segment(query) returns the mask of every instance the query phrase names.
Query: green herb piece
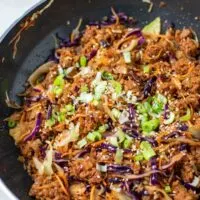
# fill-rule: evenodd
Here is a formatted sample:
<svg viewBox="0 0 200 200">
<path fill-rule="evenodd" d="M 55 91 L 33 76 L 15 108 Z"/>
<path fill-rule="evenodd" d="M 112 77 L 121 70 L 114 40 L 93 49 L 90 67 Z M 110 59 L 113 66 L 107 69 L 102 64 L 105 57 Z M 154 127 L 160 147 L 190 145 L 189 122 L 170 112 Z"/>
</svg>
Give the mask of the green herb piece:
<svg viewBox="0 0 200 200">
<path fill-rule="evenodd" d="M 89 90 L 88 86 L 85 84 L 86 85 L 82 85 L 80 91 L 81 89 L 82 94 L 84 92 L 88 92 Z"/>
<path fill-rule="evenodd" d="M 116 94 L 119 95 L 121 94 L 122 90 L 122 86 L 119 82 L 112 80 L 110 81 L 112 86 L 114 89 Z"/>
<path fill-rule="evenodd" d="M 142 141 L 140 145 L 140 148 L 144 158 L 146 159 L 144 160 L 148 160 L 152 157 L 156 155 L 150 143 L 146 141 Z"/>
<path fill-rule="evenodd" d="M 149 74 L 150 72 L 150 66 L 148 65 L 143 65 L 143 72 Z"/>
<path fill-rule="evenodd" d="M 53 83 L 53 87 L 52 90 L 55 95 L 56 93 L 56 96 L 62 95 L 60 94 L 63 92 L 64 84 L 64 76 L 65 75 L 61 74 L 57 76 Z"/>
<path fill-rule="evenodd" d="M 77 144 L 80 149 L 84 147 L 87 143 L 87 140 L 84 138 L 77 143 Z"/>
<path fill-rule="evenodd" d="M 88 133 L 87 138 L 88 140 L 93 141 L 91 142 L 97 141 L 102 139 L 102 137 L 101 133 L 97 131 L 93 131 L 93 132 Z"/>
<path fill-rule="evenodd" d="M 156 35 L 160 34 L 161 30 L 161 21 L 160 17 L 155 18 L 151 23 L 150 23 L 143 28 L 142 31 L 144 34 L 149 34 Z"/>
<path fill-rule="evenodd" d="M 108 129 L 108 125 L 107 124 L 103 124 L 105 125 L 99 126 L 98 131 L 98 132 L 103 133 Z"/>
<path fill-rule="evenodd" d="M 187 111 L 185 115 L 179 118 L 179 120 L 183 122 L 184 121 L 189 121 L 191 118 L 191 111 L 188 107 L 187 110 Z"/>
<path fill-rule="evenodd" d="M 116 163 L 118 164 L 122 164 L 121 163 L 123 159 L 123 150 L 118 148 L 117 147 L 116 155 L 115 153 L 115 158 L 114 158 Z"/>
<path fill-rule="evenodd" d="M 114 146 L 118 147 L 119 145 L 118 146 L 118 141 L 116 136 L 110 136 L 112 137 L 108 137 L 108 142 Z"/>
<path fill-rule="evenodd" d="M 113 80 L 114 79 L 111 73 L 104 71 L 101 76 L 103 80 Z"/>
<path fill-rule="evenodd" d="M 118 109 L 114 108 L 111 110 L 112 115 L 117 119 L 120 117 L 121 113 Z"/>
<path fill-rule="evenodd" d="M 172 191 L 170 186 L 168 185 L 166 185 L 164 189 L 166 193 L 171 193 Z"/>
<path fill-rule="evenodd" d="M 130 148 L 130 147 L 132 143 L 132 139 L 128 139 L 126 138 L 123 142 L 123 147 L 126 148 Z"/>
<path fill-rule="evenodd" d="M 16 127 L 17 124 L 16 121 L 9 119 L 8 124 L 8 126 L 10 129 Z"/>
<path fill-rule="evenodd" d="M 51 117 L 51 118 L 45 121 L 45 127 L 49 128 L 53 126 L 53 124 L 54 126 L 56 122 L 55 118 Z"/>
<path fill-rule="evenodd" d="M 151 120 L 142 122 L 141 125 L 142 131 L 146 133 L 148 133 L 157 129 L 160 123 L 160 120 L 158 119 L 153 119 Z"/>
<path fill-rule="evenodd" d="M 81 67 L 85 67 L 87 64 L 87 58 L 85 56 L 81 56 L 80 59 L 80 65 Z"/>
<path fill-rule="evenodd" d="M 145 159 L 144 158 L 144 157 L 142 153 L 140 153 L 135 156 L 134 157 L 134 161 L 139 162 Z"/>
<path fill-rule="evenodd" d="M 116 133 L 117 139 L 118 137 L 118 142 L 121 143 L 125 140 L 125 133 L 119 128 Z"/>
</svg>

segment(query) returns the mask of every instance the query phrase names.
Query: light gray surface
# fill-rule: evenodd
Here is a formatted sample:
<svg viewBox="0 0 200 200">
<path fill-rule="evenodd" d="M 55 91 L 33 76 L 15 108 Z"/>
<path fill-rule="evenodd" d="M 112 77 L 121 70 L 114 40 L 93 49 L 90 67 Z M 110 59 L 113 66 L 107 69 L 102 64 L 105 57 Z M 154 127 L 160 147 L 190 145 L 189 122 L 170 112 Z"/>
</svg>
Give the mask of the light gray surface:
<svg viewBox="0 0 200 200">
<path fill-rule="evenodd" d="M 0 42 L 2 41 L 5 36 L 20 19 L 26 14 L 43 2 L 47 1 L 45 0 L 0 0 L 0 19 L 4 19 L 2 20 L 0 20 Z"/>
</svg>

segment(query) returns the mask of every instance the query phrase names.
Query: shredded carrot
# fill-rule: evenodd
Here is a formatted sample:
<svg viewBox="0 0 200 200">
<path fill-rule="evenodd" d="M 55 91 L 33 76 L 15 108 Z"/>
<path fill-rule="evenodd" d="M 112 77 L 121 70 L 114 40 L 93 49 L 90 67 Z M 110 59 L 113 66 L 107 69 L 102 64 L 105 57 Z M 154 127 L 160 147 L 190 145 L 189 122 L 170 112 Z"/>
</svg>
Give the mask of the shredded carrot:
<svg viewBox="0 0 200 200">
<path fill-rule="evenodd" d="M 115 25 L 119 24 L 120 20 L 119 22 L 119 17 L 115 11 L 113 7 L 111 7 L 111 11 L 114 16 L 115 16 L 116 20 L 115 24 L 117 24 Z"/>
<path fill-rule="evenodd" d="M 85 114 L 77 114 L 73 116 L 70 120 L 70 122 L 76 120 L 78 118 L 83 117 L 87 117 L 87 115 Z"/>
<path fill-rule="evenodd" d="M 90 194 L 90 200 L 95 200 L 95 188 L 96 190 L 95 186 L 92 186 L 92 188 Z"/>
<path fill-rule="evenodd" d="M 50 0 L 48 4 L 45 7 L 38 11 L 34 13 L 33 14 L 32 16 L 27 18 L 25 22 L 20 24 L 21 29 L 17 32 L 17 34 L 13 37 L 9 43 L 10 46 L 13 42 L 14 43 L 13 48 L 13 59 L 15 59 L 17 51 L 17 46 L 20 40 L 22 32 L 29 29 L 30 27 L 34 26 L 35 22 L 40 15 L 48 8 L 49 8 L 54 1 L 55 0 Z"/>
<path fill-rule="evenodd" d="M 105 142 L 105 139 L 99 141 L 92 143 L 91 142 L 91 146 L 96 147 Z"/>
<path fill-rule="evenodd" d="M 64 185 L 63 184 L 62 180 L 60 178 L 56 173 L 55 176 L 59 183 L 61 187 L 61 188 L 66 195 L 68 196 L 68 193 Z"/>
</svg>

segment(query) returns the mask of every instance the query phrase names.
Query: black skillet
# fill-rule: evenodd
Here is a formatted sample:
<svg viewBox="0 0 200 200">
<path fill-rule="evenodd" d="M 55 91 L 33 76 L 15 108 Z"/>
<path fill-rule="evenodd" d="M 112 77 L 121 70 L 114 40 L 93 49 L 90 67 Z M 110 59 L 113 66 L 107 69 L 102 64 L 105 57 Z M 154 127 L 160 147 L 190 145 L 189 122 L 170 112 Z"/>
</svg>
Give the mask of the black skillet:
<svg viewBox="0 0 200 200">
<path fill-rule="evenodd" d="M 46 10 L 39 18 L 36 22 L 35 26 L 23 33 L 20 42 L 19 42 L 17 55 L 15 60 L 12 59 L 12 46 L 8 46 L 9 42 L 19 29 L 20 22 L 12 29 L 0 45 L 0 58 L 5 57 L 4 63 L 0 63 L 0 119 L 2 120 L 13 111 L 5 106 L 5 91 L 9 91 L 10 96 L 13 100 L 20 101 L 16 98 L 16 94 L 23 91 L 24 87 L 23 86 L 27 78 L 35 68 L 46 60 L 54 47 L 54 41 L 52 35 L 58 33 L 63 37 L 67 37 L 72 29 L 75 27 L 80 17 L 84 18 L 84 24 L 87 24 L 91 20 L 99 20 L 104 16 L 110 14 L 110 7 L 112 6 L 118 11 L 124 12 L 131 16 L 135 17 L 138 21 L 137 26 L 142 26 L 156 17 L 160 16 L 163 22 L 165 21 L 163 29 L 172 22 L 175 24 L 176 28 L 188 27 L 192 27 L 195 31 L 200 32 L 200 21 L 194 17 L 199 17 L 200 0 L 164 0 L 168 5 L 164 8 L 159 8 L 160 1 L 154 0 L 154 4 L 152 12 L 148 14 L 148 4 L 142 2 L 142 0 L 55 0 L 51 7 Z M 31 184 L 31 180 L 24 170 L 22 165 L 18 160 L 17 162 L 18 151 L 14 144 L 13 140 L 8 136 L 8 132 L 5 127 L 1 120 L 0 127 L 0 176 L 11 191 L 22 200 L 32 199 L 27 195 Z M 26 16 L 30 16 L 34 12 L 45 5 L 47 3 L 44 3 Z M 66 25 L 68 20 L 70 20 L 70 25 Z"/>
</svg>

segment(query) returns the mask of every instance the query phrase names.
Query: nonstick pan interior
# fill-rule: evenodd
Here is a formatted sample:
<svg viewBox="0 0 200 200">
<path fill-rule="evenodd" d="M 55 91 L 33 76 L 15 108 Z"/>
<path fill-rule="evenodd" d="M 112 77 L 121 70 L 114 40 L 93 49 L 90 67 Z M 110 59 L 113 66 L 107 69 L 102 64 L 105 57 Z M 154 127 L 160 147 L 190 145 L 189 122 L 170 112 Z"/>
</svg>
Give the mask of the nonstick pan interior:
<svg viewBox="0 0 200 200">
<path fill-rule="evenodd" d="M 142 26 L 156 17 L 160 16 L 163 23 L 163 29 L 171 23 L 175 24 L 176 28 L 188 27 L 192 27 L 197 33 L 200 32 L 200 22 L 198 17 L 200 4 L 200 1 L 194 0 L 181 0 L 177 1 L 171 0 L 164 0 L 168 5 L 164 8 L 159 8 L 160 1 L 154 0 L 154 4 L 152 12 L 148 14 L 148 4 L 142 2 L 142 0 L 55 0 L 51 7 L 42 14 L 36 22 L 35 26 L 23 33 L 20 42 L 19 42 L 17 55 L 15 60 L 12 59 L 12 46 L 7 45 L 9 42 L 19 29 L 19 23 L 13 28 L 0 45 L 0 121 L 0 176 L 13 193 L 22 200 L 29 199 L 28 192 L 31 184 L 31 180 L 24 170 L 22 165 L 17 159 L 18 151 L 14 144 L 14 141 L 8 136 L 8 132 L 5 125 L 2 120 L 10 114 L 13 110 L 7 108 L 4 100 L 5 98 L 5 91 L 9 91 L 9 94 L 12 99 L 19 102 L 19 100 L 16 96 L 16 94 L 24 90 L 24 83 L 33 70 L 47 59 L 55 45 L 53 37 L 56 33 L 63 37 L 67 37 L 72 29 L 76 26 L 79 18 L 82 17 L 84 21 L 83 25 L 88 23 L 91 20 L 99 20 L 104 16 L 110 14 L 111 5 L 118 11 L 124 12 L 138 20 L 137 26 Z M 1 63 L 2 57 L 5 57 L 5 61 Z M 67 25 L 67 21 L 70 21 L 70 25 Z M 45 5 L 44 4 L 40 6 L 40 8 Z M 39 9 L 37 8 L 32 13 Z"/>
</svg>

